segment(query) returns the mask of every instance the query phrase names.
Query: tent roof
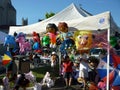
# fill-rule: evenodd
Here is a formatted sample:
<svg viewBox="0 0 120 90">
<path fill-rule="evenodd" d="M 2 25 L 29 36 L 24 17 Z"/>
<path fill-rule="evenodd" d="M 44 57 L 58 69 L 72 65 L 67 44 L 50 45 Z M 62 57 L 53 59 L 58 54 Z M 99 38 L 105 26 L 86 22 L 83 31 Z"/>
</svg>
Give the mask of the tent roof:
<svg viewBox="0 0 120 90">
<path fill-rule="evenodd" d="M 52 21 L 50 22 L 54 21 L 58 21 L 67 20 L 65 21 L 69 20 L 81 18 L 90 16 L 93 15 L 89 13 L 80 7 L 79 9 L 75 4 L 72 3 L 72 4 L 67 7 L 52 17 L 45 20 L 44 19 L 45 23 L 47 21 Z"/>
<path fill-rule="evenodd" d="M 26 31 L 27 31 L 27 32 L 24 33 L 27 33 L 29 31 L 26 30 L 31 30 L 29 32 L 31 32 L 31 34 L 33 30 L 36 30 L 35 26 L 36 27 L 38 28 L 37 31 L 38 29 L 41 33 L 43 30 L 41 32 L 40 29 L 41 27 L 43 29 L 42 27 L 44 26 L 44 31 L 46 26 L 49 22 L 62 21 L 66 21 L 74 19 L 82 18 L 85 17 L 90 16 L 92 15 L 80 7 L 79 9 L 76 5 L 75 7 L 75 3 L 74 5 L 73 3 L 67 7 L 52 17 L 49 18 L 37 23 L 26 26 L 12 26 L 11 25 L 9 34 L 13 34 L 16 30 L 16 32 L 24 31 L 22 30 Z M 43 25 L 44 23 L 45 25 Z M 38 27 L 39 25 L 39 28 Z"/>
<path fill-rule="evenodd" d="M 81 8 L 77 8 L 74 4 L 71 4 L 71 5 L 64 9 L 60 12 L 52 17 L 37 23 L 26 26 L 22 26 L 18 27 L 12 26 L 10 27 L 9 34 L 13 35 L 14 32 L 20 33 L 18 32 L 23 32 L 27 34 L 31 34 L 34 30 L 35 31 L 38 33 L 45 32 L 46 30 L 46 25 L 49 23 L 55 23 L 57 26 L 59 22 L 63 22 L 62 21 L 67 23 L 69 27 L 69 30 L 91 30 L 106 29 L 111 27 L 112 31 L 118 31 L 117 28 L 117 27 L 114 22 L 112 18 L 111 17 L 113 16 L 111 16 L 109 11 L 92 16 L 88 13 L 82 9 Z M 81 13 L 81 12 L 85 14 L 84 15 L 82 14 Z"/>
</svg>

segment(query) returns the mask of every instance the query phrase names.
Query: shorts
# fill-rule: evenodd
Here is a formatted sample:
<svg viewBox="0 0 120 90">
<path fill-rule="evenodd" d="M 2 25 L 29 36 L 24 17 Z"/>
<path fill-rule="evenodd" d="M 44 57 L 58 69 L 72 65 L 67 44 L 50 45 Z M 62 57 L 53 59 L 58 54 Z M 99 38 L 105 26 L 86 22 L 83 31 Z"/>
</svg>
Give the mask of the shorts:
<svg viewBox="0 0 120 90">
<path fill-rule="evenodd" d="M 72 73 L 73 74 L 72 72 L 64 72 L 63 75 L 63 77 L 69 79 L 67 78 L 72 78 L 73 77 Z"/>
<path fill-rule="evenodd" d="M 80 70 L 79 75 L 79 77 L 88 78 L 88 71 L 86 70 Z"/>
</svg>

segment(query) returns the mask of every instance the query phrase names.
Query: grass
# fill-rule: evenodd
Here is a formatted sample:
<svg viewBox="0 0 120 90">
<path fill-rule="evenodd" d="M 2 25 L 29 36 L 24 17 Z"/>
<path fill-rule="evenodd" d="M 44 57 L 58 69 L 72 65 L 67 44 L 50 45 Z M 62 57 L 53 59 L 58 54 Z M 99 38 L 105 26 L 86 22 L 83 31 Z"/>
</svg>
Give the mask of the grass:
<svg viewBox="0 0 120 90">
<path fill-rule="evenodd" d="M 6 74 L 2 74 L 1 76 L 0 74 L 0 85 L 4 84 L 2 82 L 2 80 L 5 75 Z"/>
<path fill-rule="evenodd" d="M 32 69 L 31 70 L 36 77 L 37 82 L 40 82 L 43 78 L 46 72 L 50 72 L 51 76 L 54 77 L 58 77 L 59 75 L 59 68 L 58 64 L 55 68 L 55 72 L 54 70 L 53 72 L 51 66 L 46 66 Z"/>
<path fill-rule="evenodd" d="M 49 65 L 50 66 L 46 65 L 43 67 L 42 67 L 31 69 L 31 70 L 36 77 L 36 80 L 37 82 L 41 82 L 46 72 L 50 72 L 51 76 L 54 77 L 58 77 L 59 75 L 59 66 L 57 64 L 55 71 L 53 73 L 51 66 Z M 2 78 L 6 75 L 4 74 L 0 76 L 0 80 L 2 80 Z M 13 87 L 14 85 L 11 81 L 10 83 L 10 87 Z M 34 85 L 31 83 L 30 83 L 29 87 L 30 85 L 30 87 Z M 2 84 L 2 83 L 1 82 L 1 84 Z"/>
</svg>

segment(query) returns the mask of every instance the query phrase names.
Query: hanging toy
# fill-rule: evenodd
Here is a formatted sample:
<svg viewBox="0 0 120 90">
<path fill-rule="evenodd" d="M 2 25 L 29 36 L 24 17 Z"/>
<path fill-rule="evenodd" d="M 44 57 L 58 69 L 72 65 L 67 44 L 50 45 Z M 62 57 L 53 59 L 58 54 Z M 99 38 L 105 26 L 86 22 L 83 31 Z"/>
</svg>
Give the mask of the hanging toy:
<svg viewBox="0 0 120 90">
<path fill-rule="evenodd" d="M 75 43 L 76 45 L 76 49 L 81 53 L 79 54 L 89 53 L 89 51 L 92 46 L 92 32 L 91 31 L 81 30 L 80 31 L 76 31 L 74 34 Z"/>
<path fill-rule="evenodd" d="M 56 43 L 57 33 L 58 30 L 56 25 L 53 23 L 49 23 L 46 27 L 47 34 L 50 38 L 50 46 L 51 48 L 55 48 L 56 47 Z"/>
</svg>

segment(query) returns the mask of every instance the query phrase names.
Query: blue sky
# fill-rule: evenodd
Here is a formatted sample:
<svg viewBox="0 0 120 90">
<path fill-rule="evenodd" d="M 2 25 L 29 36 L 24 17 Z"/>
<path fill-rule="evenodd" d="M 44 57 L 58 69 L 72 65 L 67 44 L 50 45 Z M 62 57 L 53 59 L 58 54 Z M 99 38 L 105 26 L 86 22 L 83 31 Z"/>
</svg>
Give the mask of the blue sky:
<svg viewBox="0 0 120 90">
<path fill-rule="evenodd" d="M 120 27 L 120 0 L 11 0 L 13 5 L 17 11 L 17 25 L 21 25 L 22 19 L 21 21 L 22 17 L 24 18 L 28 18 L 28 24 L 32 24 L 38 22 L 38 19 L 45 19 L 45 15 L 48 11 L 48 13 L 51 12 L 57 13 L 65 8 L 72 3 L 73 3 L 78 6 L 81 5 L 83 9 L 84 9 L 90 13 L 94 15 L 107 11 L 110 11 L 113 18 L 117 25 Z"/>
</svg>

